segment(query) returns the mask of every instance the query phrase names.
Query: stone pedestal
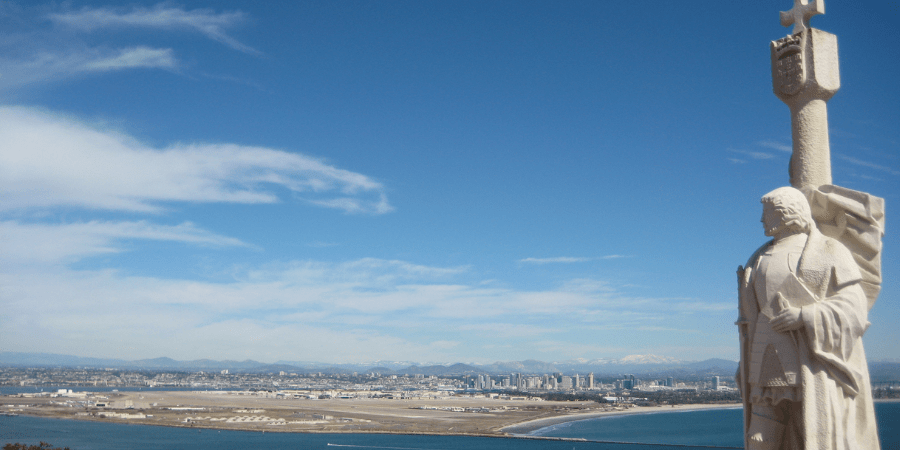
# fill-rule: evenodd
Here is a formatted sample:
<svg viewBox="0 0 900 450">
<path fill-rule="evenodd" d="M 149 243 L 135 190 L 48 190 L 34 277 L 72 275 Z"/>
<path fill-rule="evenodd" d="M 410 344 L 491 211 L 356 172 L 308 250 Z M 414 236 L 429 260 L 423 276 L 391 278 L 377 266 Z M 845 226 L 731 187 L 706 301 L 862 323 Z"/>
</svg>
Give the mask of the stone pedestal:
<svg viewBox="0 0 900 450">
<path fill-rule="evenodd" d="M 776 96 L 789 106 L 792 119 L 793 154 L 790 165 L 790 183 L 796 188 L 821 186 L 831 184 L 830 151 L 826 102 L 840 89 L 836 35 L 812 28 L 807 28 L 797 33 L 772 42 L 770 46 L 771 53 L 773 90 Z"/>
</svg>

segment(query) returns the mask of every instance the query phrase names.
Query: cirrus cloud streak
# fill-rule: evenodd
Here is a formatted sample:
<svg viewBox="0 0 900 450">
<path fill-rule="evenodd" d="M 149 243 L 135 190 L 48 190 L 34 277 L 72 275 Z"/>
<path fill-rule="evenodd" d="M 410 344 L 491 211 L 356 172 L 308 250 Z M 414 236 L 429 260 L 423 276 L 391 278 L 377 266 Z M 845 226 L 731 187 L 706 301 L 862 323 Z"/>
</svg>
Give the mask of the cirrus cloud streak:
<svg viewBox="0 0 900 450">
<path fill-rule="evenodd" d="M 166 202 L 265 203 L 279 202 L 278 190 L 286 189 L 306 203 L 355 213 L 383 214 L 393 210 L 381 184 L 364 175 L 341 169 L 309 156 L 280 150 L 231 144 L 178 144 L 159 149 L 142 143 L 130 136 L 40 110 L 22 107 L 0 107 L 0 194 L 4 199 L 0 211 L 72 207 L 105 210 L 150 213 L 160 212 Z"/>
<path fill-rule="evenodd" d="M 581 280 L 552 289 L 527 291 L 505 288 L 486 288 L 459 279 L 471 275 L 469 268 L 423 266 L 403 261 L 366 258 L 342 262 L 298 261 L 254 269 L 223 283 L 126 275 L 114 270 L 73 270 L 60 266 L 35 271 L 15 265 L 15 253 L 2 256 L 8 271 L 0 271 L 0 283 L 5 289 L 0 304 L 5 313 L 0 319 L 0 340 L 23 351 L 62 351 L 78 354 L 77 348 L 91 348 L 94 355 L 130 354 L 134 357 L 167 356 L 184 359 L 208 357 L 211 352 L 222 358 L 275 360 L 282 359 L 314 359 L 325 361 L 372 359 L 468 360 L 469 349 L 445 343 L 470 341 L 473 333 L 489 341 L 491 348 L 517 348 L 525 356 L 552 358 L 561 353 L 533 354 L 535 344 L 575 334 L 603 338 L 641 339 L 645 330 L 667 325 L 676 317 L 688 322 L 697 309 L 719 310 L 718 305 L 707 305 L 694 299 L 631 298 L 601 282 Z M 72 348 L 50 348 L 40 343 L 51 342 Z M 184 346 L 185 339 L 203 346 Z M 314 348 L 298 344 L 315 342 Z M 579 356 L 570 349 L 566 356 Z M 130 351 L 117 347 L 128 344 Z"/>
<path fill-rule="evenodd" d="M 84 8 L 78 11 L 49 14 L 50 21 L 81 31 L 93 31 L 106 28 L 152 28 L 168 30 L 186 30 L 200 33 L 208 38 L 224 44 L 234 49 L 247 53 L 258 54 L 258 51 L 240 42 L 226 34 L 225 30 L 242 22 L 246 19 L 244 14 L 238 11 L 218 13 L 207 9 L 186 10 L 159 4 L 152 8 L 134 8 L 130 10 L 106 8 Z"/>
<path fill-rule="evenodd" d="M 75 262 L 87 257 L 124 251 L 121 240 L 137 239 L 180 242 L 195 245 L 204 245 L 217 247 L 236 246 L 248 246 L 237 239 L 215 234 L 199 228 L 189 221 L 174 226 L 153 224 L 145 221 L 117 222 L 102 221 L 62 224 L 32 223 L 22 223 L 14 221 L 0 221 L 0 235 L 3 241 L 0 248 L 4 255 L 0 262 L 7 261 L 20 265 L 37 263 L 42 264 L 62 264 Z"/>
</svg>

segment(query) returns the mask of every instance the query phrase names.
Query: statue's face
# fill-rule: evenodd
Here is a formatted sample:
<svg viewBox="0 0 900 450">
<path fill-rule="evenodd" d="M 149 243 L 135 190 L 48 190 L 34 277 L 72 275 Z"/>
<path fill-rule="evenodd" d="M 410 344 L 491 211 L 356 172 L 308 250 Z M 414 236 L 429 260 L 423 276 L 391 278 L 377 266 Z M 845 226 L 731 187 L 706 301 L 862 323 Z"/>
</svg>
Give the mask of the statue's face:
<svg viewBox="0 0 900 450">
<path fill-rule="evenodd" d="M 765 233 L 766 236 L 773 237 L 777 235 L 785 227 L 783 213 L 772 204 L 767 202 L 763 204 L 763 212 L 761 220 L 763 224 Z"/>
</svg>

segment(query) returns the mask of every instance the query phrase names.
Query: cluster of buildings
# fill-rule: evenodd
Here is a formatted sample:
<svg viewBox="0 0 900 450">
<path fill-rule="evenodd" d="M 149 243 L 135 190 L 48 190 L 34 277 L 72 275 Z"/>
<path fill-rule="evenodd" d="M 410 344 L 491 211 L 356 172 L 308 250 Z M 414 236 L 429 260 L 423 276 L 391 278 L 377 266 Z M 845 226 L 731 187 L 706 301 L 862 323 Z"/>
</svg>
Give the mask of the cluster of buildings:
<svg viewBox="0 0 900 450">
<path fill-rule="evenodd" d="M 501 375 L 483 373 L 441 376 L 417 374 L 408 375 L 368 373 L 339 374 L 282 372 L 276 373 L 230 373 L 226 370 L 207 372 L 169 372 L 131 371 L 107 369 L 78 369 L 0 368 L 0 386 L 24 386 L 143 387 L 160 389 L 289 391 L 294 390 L 360 392 L 409 392 L 413 391 L 466 392 L 556 392 L 560 393 L 680 390 L 733 390 L 718 376 L 690 381 L 677 381 L 672 377 L 642 381 L 633 375 L 626 375 L 614 378 L 605 377 L 602 382 L 591 373 L 584 375 L 514 373 Z"/>
<path fill-rule="evenodd" d="M 630 373 L 607 383 L 600 383 L 591 372 L 585 376 L 577 374 L 571 376 L 560 373 L 537 375 L 530 375 L 514 373 L 509 375 L 493 376 L 489 374 L 480 374 L 467 377 L 467 387 L 471 389 L 488 391 L 497 390 L 514 390 L 526 392 L 535 391 L 558 391 L 565 392 L 588 391 L 653 391 L 671 389 L 715 390 L 730 390 L 734 388 L 727 386 L 719 376 L 714 376 L 706 380 L 696 380 L 690 383 L 678 382 L 672 377 L 650 380 L 640 380 Z"/>
<path fill-rule="evenodd" d="M 493 377 L 489 374 L 481 374 L 473 377 L 472 388 L 476 390 L 491 390 L 502 389 L 507 390 L 512 389 L 520 391 L 539 390 L 559 391 L 578 390 L 594 390 L 596 386 L 593 372 L 584 377 L 577 374 L 570 376 L 559 373 L 555 374 L 529 375 L 514 373 L 513 374 Z"/>
</svg>

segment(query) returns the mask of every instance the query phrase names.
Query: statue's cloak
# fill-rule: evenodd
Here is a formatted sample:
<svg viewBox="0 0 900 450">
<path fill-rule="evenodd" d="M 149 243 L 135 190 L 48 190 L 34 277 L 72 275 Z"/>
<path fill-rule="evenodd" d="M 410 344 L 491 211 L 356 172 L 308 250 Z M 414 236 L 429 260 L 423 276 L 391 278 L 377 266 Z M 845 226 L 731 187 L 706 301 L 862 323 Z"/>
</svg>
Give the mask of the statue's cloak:
<svg viewBox="0 0 900 450">
<path fill-rule="evenodd" d="M 791 332 L 794 336 L 800 361 L 799 387 L 802 400 L 802 417 L 793 419 L 785 432 L 783 449 L 859 450 L 880 450 L 876 428 L 869 376 L 862 340 L 863 335 L 869 324 L 867 318 L 869 303 L 862 284 L 863 278 L 851 252 L 840 242 L 821 233 L 813 226 L 800 257 L 796 274 L 805 287 L 816 296 L 817 301 L 801 308 L 802 328 Z M 739 293 L 739 324 L 741 343 L 741 362 L 737 376 L 744 402 L 745 430 L 748 429 L 753 406 L 750 402 L 749 357 L 760 308 L 753 287 L 754 268 L 760 255 L 771 245 L 771 240 L 755 252 L 746 265 L 738 269 Z"/>
</svg>

